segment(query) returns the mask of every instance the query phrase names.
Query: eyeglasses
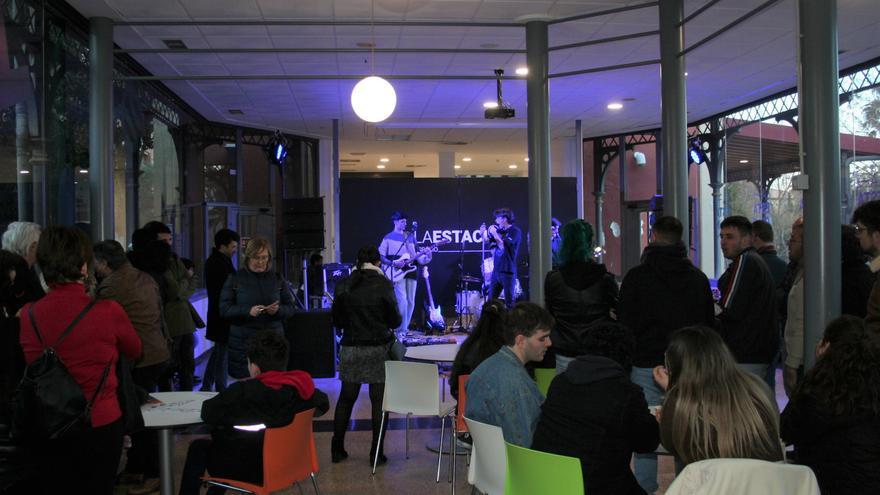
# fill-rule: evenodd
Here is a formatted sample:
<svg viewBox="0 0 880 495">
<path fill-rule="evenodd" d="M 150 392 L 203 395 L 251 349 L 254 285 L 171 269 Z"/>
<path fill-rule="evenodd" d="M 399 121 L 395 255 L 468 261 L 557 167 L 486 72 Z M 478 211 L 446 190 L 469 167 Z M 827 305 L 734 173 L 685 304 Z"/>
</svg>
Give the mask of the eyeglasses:
<svg viewBox="0 0 880 495">
<path fill-rule="evenodd" d="M 252 258 L 254 261 L 267 261 L 271 258 L 270 257 L 269 255 L 265 255 L 261 256 L 256 256 Z"/>
<path fill-rule="evenodd" d="M 855 229 L 855 230 L 857 234 L 861 234 L 862 232 L 866 232 L 868 231 L 868 227 L 862 226 L 855 224 L 851 226 Z"/>
</svg>

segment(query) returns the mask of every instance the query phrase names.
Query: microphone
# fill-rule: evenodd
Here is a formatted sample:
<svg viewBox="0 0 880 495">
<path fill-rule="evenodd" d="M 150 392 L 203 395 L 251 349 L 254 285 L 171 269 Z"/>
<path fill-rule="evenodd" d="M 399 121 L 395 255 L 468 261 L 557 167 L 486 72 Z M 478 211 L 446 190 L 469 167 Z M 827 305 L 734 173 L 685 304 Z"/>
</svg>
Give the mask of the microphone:
<svg viewBox="0 0 880 495">
<path fill-rule="evenodd" d="M 418 222 L 414 220 L 414 221 L 411 222 L 412 227 L 414 230 L 418 228 Z"/>
</svg>

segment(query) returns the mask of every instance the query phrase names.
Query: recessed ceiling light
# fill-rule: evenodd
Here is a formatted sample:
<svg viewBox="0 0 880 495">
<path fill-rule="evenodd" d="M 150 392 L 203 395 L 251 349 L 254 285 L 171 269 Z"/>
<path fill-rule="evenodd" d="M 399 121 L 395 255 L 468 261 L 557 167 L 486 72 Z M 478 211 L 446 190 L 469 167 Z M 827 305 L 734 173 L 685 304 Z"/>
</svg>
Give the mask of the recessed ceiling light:
<svg viewBox="0 0 880 495">
<path fill-rule="evenodd" d="M 508 165 L 508 168 L 511 169 L 517 169 L 518 167 L 519 166 L 515 164 L 512 164 Z"/>
<path fill-rule="evenodd" d="M 684 76 L 687 77 L 688 76 L 688 72 L 684 72 Z"/>
<path fill-rule="evenodd" d="M 607 105 L 608 110 L 619 110 L 623 108 L 623 104 L 618 102 L 612 102 Z"/>
<path fill-rule="evenodd" d="M 380 162 L 383 163 L 388 163 L 390 161 L 389 158 L 383 157 L 384 158 L 380 158 Z"/>
<path fill-rule="evenodd" d="M 515 71 L 516 75 L 523 76 L 524 76 L 528 75 L 529 71 L 528 67 L 517 67 Z"/>
<path fill-rule="evenodd" d="M 464 157 L 463 156 L 462 161 L 467 162 L 473 161 L 471 157 Z"/>
<path fill-rule="evenodd" d="M 87 174 L 90 172 L 86 169 L 80 169 L 79 172 L 81 174 Z"/>
<path fill-rule="evenodd" d="M 454 164 L 454 169 L 460 169 L 461 167 L 461 165 L 456 164 L 455 166 Z"/>
<path fill-rule="evenodd" d="M 377 169 L 385 169 L 386 167 L 386 166 L 382 164 L 378 164 L 380 165 L 377 165 Z"/>
<path fill-rule="evenodd" d="M 242 115 L 245 113 L 240 109 L 228 109 L 228 113 L 234 115 Z"/>
<path fill-rule="evenodd" d="M 741 159 L 743 160 L 739 160 L 739 163 L 744 164 L 749 163 L 749 160 L 745 159 Z"/>
<path fill-rule="evenodd" d="M 529 157 L 525 157 L 524 160 L 524 161 L 529 162 Z"/>
<path fill-rule="evenodd" d="M 30 174 L 30 171 L 28 170 L 22 170 L 21 169 L 20 174 L 25 175 Z"/>
<path fill-rule="evenodd" d="M 497 108 L 498 104 L 497 101 L 487 101 L 483 103 L 483 107 L 488 109 L 489 108 Z"/>
</svg>

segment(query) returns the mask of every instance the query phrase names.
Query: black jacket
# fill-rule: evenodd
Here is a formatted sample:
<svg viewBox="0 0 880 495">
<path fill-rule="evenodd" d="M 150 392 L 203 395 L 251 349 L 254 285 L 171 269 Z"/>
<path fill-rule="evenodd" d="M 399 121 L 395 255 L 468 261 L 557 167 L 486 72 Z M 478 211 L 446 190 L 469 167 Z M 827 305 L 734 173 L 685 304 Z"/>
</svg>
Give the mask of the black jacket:
<svg viewBox="0 0 880 495">
<path fill-rule="evenodd" d="M 739 363 L 770 363 L 778 348 L 779 333 L 777 327 L 776 301 L 775 286 L 770 272 L 766 264 L 751 246 L 742 251 L 733 261 L 717 283 L 722 296 L 720 304 L 722 311 L 719 316 L 721 336 Z"/>
<path fill-rule="evenodd" d="M 616 361 L 603 357 L 587 355 L 579 357 L 570 364 L 566 371 L 552 380 L 533 438 L 532 449 L 579 458 L 581 462 L 585 493 L 593 495 L 626 495 L 645 494 L 638 484 L 630 468 L 632 452 L 645 453 L 655 450 L 659 444 L 659 428 L 655 417 L 650 413 L 641 388 L 630 382 L 628 375 Z"/>
<path fill-rule="evenodd" d="M 358 269 L 351 276 L 336 286 L 334 300 L 331 311 L 334 327 L 344 329 L 341 345 L 354 346 L 380 345 L 391 341 L 393 337 L 392 329 L 397 328 L 402 321 L 391 282 L 380 272 L 369 269 Z"/>
<path fill-rule="evenodd" d="M 227 343 L 229 336 L 229 322 L 220 316 L 220 299 L 223 286 L 227 278 L 236 271 L 230 258 L 213 248 L 211 254 L 205 262 L 204 267 L 204 277 L 208 299 L 207 319 L 206 338 L 218 343 Z"/>
<path fill-rule="evenodd" d="M 592 323 L 609 316 L 610 311 L 617 308 L 618 298 L 618 288 L 613 276 L 606 269 L 605 265 L 589 261 L 581 261 L 568 264 L 547 274 L 544 284 L 545 306 L 557 322 L 551 333 L 551 339 L 555 353 L 571 357 L 580 356 L 580 339 Z"/>
<path fill-rule="evenodd" d="M 636 338 L 636 347 L 633 357 L 634 367 L 650 368 L 664 363 L 664 355 L 671 333 L 680 328 L 692 325 L 714 326 L 714 304 L 708 278 L 688 260 L 685 246 L 680 242 L 678 245 L 649 245 L 644 250 L 641 264 L 633 268 L 626 274 L 620 289 L 619 321 L 633 331 Z"/>
<path fill-rule="evenodd" d="M 880 493 L 880 418 L 869 414 L 858 416 L 833 416 L 825 407 L 809 396 L 795 395 L 781 415 L 781 437 L 788 444 L 794 444 L 797 462 L 811 468 L 816 475 L 823 495 L 875 495 Z"/>
<path fill-rule="evenodd" d="M 867 302 L 876 278 L 867 265 L 859 260 L 854 260 L 850 262 L 845 260 L 842 265 L 841 275 L 842 289 L 842 302 L 841 313 L 858 317 L 863 318 L 867 315 Z"/>
<path fill-rule="evenodd" d="M 250 425 L 265 424 L 267 428 L 289 425 L 297 413 L 315 407 L 315 416 L 319 416 L 329 409 L 328 396 L 316 388 L 308 400 L 302 398 L 293 386 L 283 386 L 276 391 L 255 379 L 251 379 L 233 383 L 224 391 L 203 403 L 201 416 L 204 422 L 213 427 L 212 434 L 213 443 L 209 452 L 207 468 L 211 475 L 255 483 L 262 483 L 263 451 L 264 431 L 244 431 L 233 427 L 237 425 Z"/>
</svg>

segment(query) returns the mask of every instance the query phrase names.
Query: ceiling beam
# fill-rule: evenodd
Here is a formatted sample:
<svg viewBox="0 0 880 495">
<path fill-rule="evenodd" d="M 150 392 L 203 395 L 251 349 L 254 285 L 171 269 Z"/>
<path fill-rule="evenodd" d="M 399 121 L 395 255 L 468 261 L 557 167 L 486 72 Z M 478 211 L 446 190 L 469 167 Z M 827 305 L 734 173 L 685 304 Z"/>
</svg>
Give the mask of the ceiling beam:
<svg viewBox="0 0 880 495">
<path fill-rule="evenodd" d="M 718 37 L 738 25 L 760 13 L 766 9 L 779 2 L 779 0 L 769 0 L 726 25 L 717 31 L 709 35 L 684 49 L 678 56 L 682 56 L 694 50 Z"/>
<path fill-rule="evenodd" d="M 653 1 L 640 4 L 610 9 L 583 14 L 559 18 L 549 21 L 549 24 L 556 24 L 565 22 L 569 22 L 619 13 L 629 11 L 652 7 L 656 7 L 659 3 L 658 1 Z"/>
<path fill-rule="evenodd" d="M 114 53 L 141 54 L 195 54 L 244 53 L 264 54 L 279 53 L 326 53 L 330 54 L 341 53 L 439 53 L 462 54 L 525 54 L 525 49 L 467 49 L 445 48 L 204 48 L 194 49 L 148 48 L 126 49 L 114 49 Z"/>
</svg>

